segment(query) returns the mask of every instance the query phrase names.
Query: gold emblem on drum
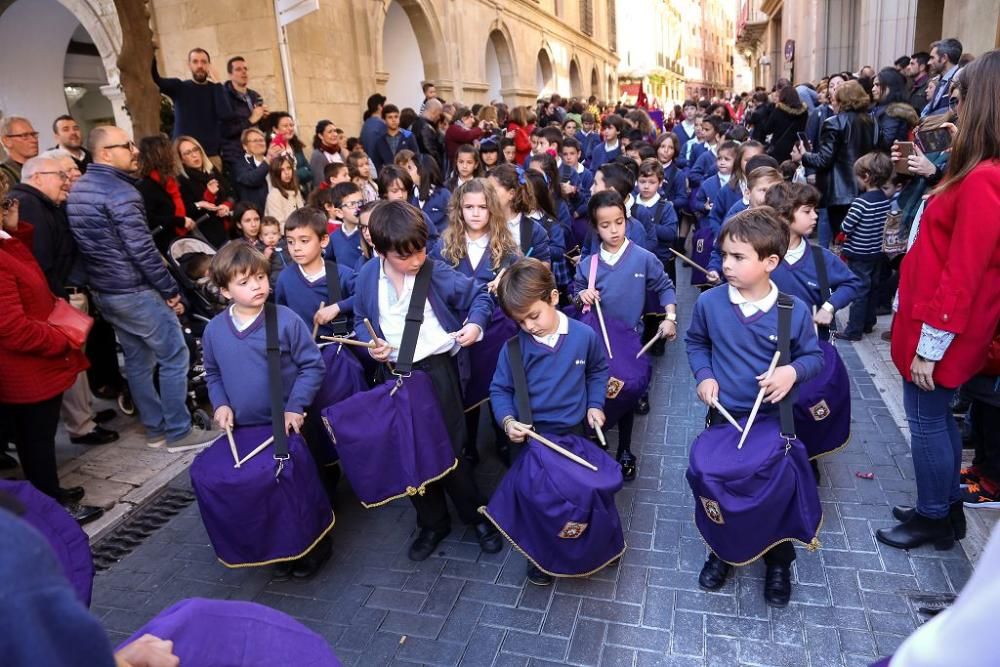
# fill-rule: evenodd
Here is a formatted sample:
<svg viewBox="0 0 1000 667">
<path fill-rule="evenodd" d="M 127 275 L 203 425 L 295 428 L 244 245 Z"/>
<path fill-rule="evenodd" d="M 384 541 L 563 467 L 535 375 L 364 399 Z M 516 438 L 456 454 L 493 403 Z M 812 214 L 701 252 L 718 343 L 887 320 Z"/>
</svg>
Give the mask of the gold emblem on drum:
<svg viewBox="0 0 1000 667">
<path fill-rule="evenodd" d="M 567 539 L 575 539 L 580 537 L 586 530 L 589 524 L 587 523 L 580 523 L 571 521 L 567 521 L 557 536 L 560 538 Z"/>
<path fill-rule="evenodd" d="M 704 239 L 699 239 L 696 244 L 696 250 L 699 254 L 704 252 Z"/>
<path fill-rule="evenodd" d="M 704 510 L 709 519 L 715 523 L 721 525 L 725 523 L 724 519 L 722 515 L 721 508 L 717 501 L 709 499 L 704 497 L 700 497 L 701 502 Z"/>
<path fill-rule="evenodd" d="M 825 400 L 821 400 L 820 402 L 810 408 L 810 411 L 814 420 L 818 422 L 823 420 L 830 416 L 831 412 L 827 403 Z"/>
<path fill-rule="evenodd" d="M 610 399 L 616 398 L 624 387 L 626 383 L 622 380 L 612 376 L 609 378 L 607 386 L 606 397 Z"/>
</svg>

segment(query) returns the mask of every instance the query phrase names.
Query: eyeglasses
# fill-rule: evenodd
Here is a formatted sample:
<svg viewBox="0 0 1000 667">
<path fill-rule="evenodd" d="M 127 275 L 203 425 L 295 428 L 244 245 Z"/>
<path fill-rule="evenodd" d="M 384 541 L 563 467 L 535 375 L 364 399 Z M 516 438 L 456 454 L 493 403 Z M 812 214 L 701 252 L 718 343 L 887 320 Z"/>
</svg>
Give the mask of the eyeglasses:
<svg viewBox="0 0 1000 667">
<path fill-rule="evenodd" d="M 182 151 L 181 154 L 182 157 L 190 157 L 201 154 L 199 148 L 192 148 L 185 151 Z"/>
<path fill-rule="evenodd" d="M 961 99 L 957 96 L 953 96 L 949 98 L 949 108 L 954 111 L 955 109 L 956 111 Z"/>
<path fill-rule="evenodd" d="M 57 175 L 61 180 L 65 181 L 69 180 L 69 176 L 66 172 L 62 171 L 39 171 L 35 174 L 50 175 Z"/>
<path fill-rule="evenodd" d="M 122 144 L 113 144 L 102 147 L 106 149 L 123 148 L 129 150 L 129 151 L 137 149 L 137 146 L 134 142 L 130 141 Z"/>
<path fill-rule="evenodd" d="M 10 138 L 18 139 L 31 138 L 37 139 L 40 133 L 36 131 L 30 132 L 25 132 L 14 134 L 7 134 L 3 136 Z"/>
<path fill-rule="evenodd" d="M 354 210 L 358 209 L 363 205 L 363 201 L 345 201 L 341 203 L 341 208 L 348 209 L 354 209 Z"/>
<path fill-rule="evenodd" d="M 4 198 L 0 204 L 0 206 L 4 212 L 6 212 L 14 207 L 19 201 L 13 198 L 8 197 Z"/>
</svg>

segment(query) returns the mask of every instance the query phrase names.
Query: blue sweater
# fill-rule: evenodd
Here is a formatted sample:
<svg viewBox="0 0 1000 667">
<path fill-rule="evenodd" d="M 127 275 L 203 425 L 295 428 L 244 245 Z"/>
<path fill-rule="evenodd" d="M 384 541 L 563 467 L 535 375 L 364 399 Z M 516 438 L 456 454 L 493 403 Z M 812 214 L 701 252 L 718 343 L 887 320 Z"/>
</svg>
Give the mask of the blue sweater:
<svg viewBox="0 0 1000 667">
<path fill-rule="evenodd" d="M 298 265 L 292 265 L 281 272 L 275 287 L 275 302 L 287 306 L 305 322 L 311 331 L 313 324 L 313 318 L 322 301 L 326 306 L 332 305 L 329 295 L 325 276 L 313 283 L 306 279 Z M 341 288 L 341 299 L 338 303 L 342 312 L 338 318 L 347 317 L 349 322 L 354 300 L 350 298 L 353 294 L 356 275 L 353 270 L 342 264 L 336 264 Z M 332 322 L 319 326 L 318 335 L 334 335 Z M 332 265 L 328 262 L 327 267 Z"/>
<path fill-rule="evenodd" d="M 695 140 L 695 133 L 693 132 L 689 135 L 685 130 L 682 122 L 676 122 L 671 131 L 678 137 L 681 150 L 681 154 L 675 157 L 679 167 L 684 168 L 688 167 L 688 160 L 684 153 L 688 142 Z"/>
<path fill-rule="evenodd" d="M 689 364 L 698 384 L 706 379 L 715 379 L 719 385 L 719 402 L 730 411 L 748 413 L 754 404 L 759 387 L 756 377 L 766 371 L 777 348 L 778 304 L 774 305 L 769 311 L 745 318 L 738 307 L 730 302 L 727 285 L 720 285 L 703 293 L 696 302 L 685 340 Z M 823 357 L 812 321 L 811 309 L 793 296 L 794 305 L 791 324 L 791 364 L 797 372 L 797 384 L 806 381 L 819 373 L 823 365 Z M 763 403 L 761 411 L 777 410 L 777 404 Z"/>
<path fill-rule="evenodd" d="M 265 316 L 262 310 L 252 325 L 242 331 L 237 331 L 228 308 L 212 319 L 206 327 L 202 340 L 209 397 L 214 408 L 229 406 L 233 411 L 235 424 L 241 426 L 265 425 L 271 423 L 267 361 Z M 281 354 L 282 388 L 286 412 L 302 414 L 312 402 L 326 371 L 319 349 L 312 340 L 310 328 L 288 308 L 277 306 L 279 347 Z"/>
<path fill-rule="evenodd" d="M 717 162 L 716 155 L 708 148 L 704 147 L 690 168 L 688 174 L 688 178 L 691 188 L 694 189 L 699 186 L 704 181 L 717 173 Z"/>
<path fill-rule="evenodd" d="M 678 230 L 678 216 L 671 202 L 661 198 L 651 206 L 646 206 L 637 198 L 633 211 L 633 215 L 643 226 L 646 232 L 647 240 L 644 247 L 650 250 L 662 261 L 667 261 L 674 257 L 669 250 L 677 236 Z M 659 207 L 660 214 L 658 219 L 653 219 Z"/>
<path fill-rule="evenodd" d="M 584 323 L 568 319 L 568 334 L 560 336 L 555 348 L 551 348 L 534 340 L 533 336 L 523 330 L 518 332 L 528 389 L 533 424 L 557 430 L 569 430 L 584 421 L 587 409 L 604 407 L 609 371 L 606 358 L 596 333 Z M 490 388 L 490 400 L 495 419 L 501 425 L 506 416 L 518 417 L 513 378 L 506 344 L 501 350 Z"/>
<path fill-rule="evenodd" d="M 607 163 L 611 162 L 622 153 L 620 140 L 617 147 L 609 151 L 603 141 L 598 141 L 592 149 L 590 160 L 586 165 L 590 170 L 596 172 L 599 167 Z"/>
<path fill-rule="evenodd" d="M 665 197 L 670 200 L 673 205 L 676 212 L 681 212 L 687 210 L 688 204 L 688 191 L 686 174 L 676 161 L 664 168 L 664 178 L 659 191 L 661 197 Z"/>
<path fill-rule="evenodd" d="M 585 168 L 581 172 L 571 171 L 570 180 L 570 184 L 577 188 L 577 192 L 567 198 L 574 218 L 586 218 L 588 215 L 588 208 L 594 177 L 592 172 Z"/>
<path fill-rule="evenodd" d="M 495 279 L 501 268 L 507 266 L 517 259 L 520 255 L 513 255 L 504 258 L 494 266 L 491 249 L 487 247 L 477 267 L 473 268 L 468 255 L 465 256 L 456 264 L 444 256 L 441 245 L 428 254 L 446 264 L 468 278 L 472 278 L 476 283 L 476 287 L 479 288 Z"/>
<path fill-rule="evenodd" d="M 586 133 L 582 130 L 578 130 L 576 134 L 576 139 L 580 142 L 582 150 L 582 160 L 586 162 L 591 157 L 594 147 L 599 143 L 603 143 L 600 132 L 594 131 Z"/>
<path fill-rule="evenodd" d="M 712 202 L 712 207 L 707 217 L 708 221 L 716 235 L 720 232 L 724 222 L 737 213 L 748 208 L 747 204 L 743 203 L 743 193 L 738 187 L 734 188 L 731 182 L 720 187 Z M 717 175 L 712 177 L 717 178 Z"/>
<path fill-rule="evenodd" d="M 415 187 L 415 193 L 408 202 L 424 211 L 426 221 L 430 223 L 431 236 L 436 238 L 445 230 L 448 224 L 448 207 L 451 194 L 445 187 L 435 187 L 421 207 L 416 195 L 418 191 Z"/>
<path fill-rule="evenodd" d="M 719 272 L 721 277 L 722 268 L 721 245 L 720 247 L 718 232 L 721 231 L 721 225 L 716 232 L 716 240 L 713 246 L 711 257 L 707 268 L 711 271 L 715 271 Z M 728 209 L 725 215 L 723 225 L 731 218 L 737 214 L 749 208 L 748 204 L 741 198 Z"/>
<path fill-rule="evenodd" d="M 362 255 L 361 246 L 361 231 L 358 227 L 351 236 L 347 236 L 343 231 L 342 225 L 330 235 L 330 240 L 325 252 L 325 258 L 334 260 L 339 265 L 347 267 L 354 267 Z"/>
<path fill-rule="evenodd" d="M 798 297 L 808 306 L 821 307 L 825 301 L 821 296 L 816 262 L 813 256 L 813 246 L 803 239 L 809 246 L 802 258 L 793 265 L 783 260 L 771 274 L 771 278 L 782 292 Z M 846 308 L 857 296 L 863 284 L 861 278 L 855 274 L 835 255 L 827 249 L 821 247 L 823 260 L 826 267 L 830 292 L 829 302 L 838 310 Z"/>
<path fill-rule="evenodd" d="M 647 291 L 657 294 L 661 308 L 676 303 L 674 285 L 664 271 L 662 263 L 654 254 L 635 244 L 630 242 L 617 262 L 612 266 L 598 259 L 595 287 L 600 293 L 602 309 L 605 316 L 617 319 L 629 327 L 638 329 L 645 311 L 645 297 Z M 573 288 L 574 296 L 588 287 L 592 258 L 578 263 Z"/>
<path fill-rule="evenodd" d="M 550 245 L 549 234 L 546 229 L 538 220 L 522 214 L 520 220 L 520 247 L 523 254 L 538 259 L 543 262 L 550 263 L 552 252 Z M 524 233 L 530 226 L 530 239 L 526 238 Z"/>
</svg>

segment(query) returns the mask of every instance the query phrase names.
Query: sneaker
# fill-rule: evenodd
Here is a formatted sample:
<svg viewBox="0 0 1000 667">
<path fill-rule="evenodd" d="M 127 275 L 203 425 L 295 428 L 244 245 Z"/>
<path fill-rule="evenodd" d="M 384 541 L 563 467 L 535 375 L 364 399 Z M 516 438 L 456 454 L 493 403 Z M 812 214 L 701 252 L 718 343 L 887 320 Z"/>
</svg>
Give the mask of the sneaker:
<svg viewBox="0 0 1000 667">
<path fill-rule="evenodd" d="M 960 483 L 963 485 L 975 484 L 979 482 L 982 476 L 977 466 L 971 464 L 969 467 L 960 469 Z"/>
<path fill-rule="evenodd" d="M 960 497 L 964 504 L 969 507 L 1000 507 L 1000 485 L 986 478 L 982 478 L 979 483 L 970 484 L 960 491 Z"/>
<path fill-rule="evenodd" d="M 195 426 L 193 426 L 186 436 L 180 439 L 169 443 L 170 447 L 181 447 L 202 445 L 210 442 L 216 438 L 221 432 L 217 430 L 208 430 Z"/>
<path fill-rule="evenodd" d="M 146 443 L 147 447 L 156 449 L 163 447 L 166 443 L 166 438 L 162 435 L 157 436 L 153 436 L 151 437 L 147 436 L 147 441 Z"/>
</svg>

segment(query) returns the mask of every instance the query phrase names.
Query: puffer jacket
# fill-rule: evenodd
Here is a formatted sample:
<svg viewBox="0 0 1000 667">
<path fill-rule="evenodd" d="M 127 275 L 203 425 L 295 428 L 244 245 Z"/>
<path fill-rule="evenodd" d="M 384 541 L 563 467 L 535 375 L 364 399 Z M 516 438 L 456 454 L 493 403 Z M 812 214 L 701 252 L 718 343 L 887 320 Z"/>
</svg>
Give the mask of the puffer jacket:
<svg viewBox="0 0 1000 667">
<path fill-rule="evenodd" d="M 878 126 L 878 134 L 877 149 L 887 153 L 891 152 L 891 147 L 895 141 L 907 141 L 910 130 L 920 121 L 917 112 L 906 102 L 895 102 L 885 105 L 880 105 L 872 111 L 872 116 Z"/>
<path fill-rule="evenodd" d="M 875 128 L 871 117 L 865 112 L 843 111 L 827 119 L 822 125 L 817 150 L 803 155 L 802 165 L 816 169 L 816 186 L 822 192 L 821 207 L 848 205 L 860 194 L 853 170 L 854 162 L 860 157 L 873 150 L 875 142 Z"/>
<path fill-rule="evenodd" d="M 763 131 L 765 138 L 769 137 L 768 154 L 780 163 L 789 159 L 792 147 L 798 142 L 798 133 L 805 131 L 807 122 L 808 110 L 804 104 L 796 109 L 779 102 L 775 106 L 768 117 Z"/>
<path fill-rule="evenodd" d="M 178 287 L 157 250 L 147 223 L 142 198 L 135 186 L 136 181 L 125 172 L 104 164 L 93 164 L 74 186 L 68 198 L 67 209 L 70 226 L 86 265 L 90 287 L 96 292 L 114 294 L 126 294 L 154 288 L 166 300 L 178 295 Z"/>
</svg>

